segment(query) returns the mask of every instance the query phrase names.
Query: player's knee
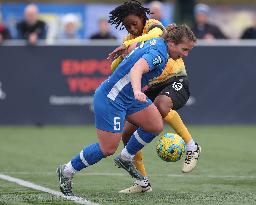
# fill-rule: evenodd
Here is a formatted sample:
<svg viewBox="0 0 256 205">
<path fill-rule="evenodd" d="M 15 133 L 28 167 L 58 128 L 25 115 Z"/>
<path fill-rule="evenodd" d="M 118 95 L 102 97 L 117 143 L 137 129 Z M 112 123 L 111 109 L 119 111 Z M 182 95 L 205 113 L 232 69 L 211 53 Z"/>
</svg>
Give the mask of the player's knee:
<svg viewBox="0 0 256 205">
<path fill-rule="evenodd" d="M 103 151 L 105 157 L 106 156 L 110 156 L 114 154 L 116 150 L 117 149 L 107 149 Z"/>
<path fill-rule="evenodd" d="M 164 128 L 163 121 L 161 120 L 158 121 L 160 122 L 153 124 L 155 125 L 148 129 L 152 129 L 148 131 L 154 133 L 157 135 L 161 133 Z"/>
<path fill-rule="evenodd" d="M 159 96 L 155 99 L 154 103 L 158 109 L 160 113 L 163 118 L 166 117 L 167 114 L 169 113 L 171 108 L 172 108 L 173 104 L 171 98 L 163 95 L 162 95 L 160 96 Z"/>
<path fill-rule="evenodd" d="M 102 146 L 102 151 L 105 157 L 106 156 L 110 156 L 114 154 L 117 148 L 118 147 L 112 146 L 104 146 L 103 148 Z"/>
<path fill-rule="evenodd" d="M 147 132 L 153 133 L 157 135 L 162 132 L 162 131 L 164 128 L 164 126 L 162 118 L 159 114 L 159 112 L 153 119 L 155 120 L 149 119 L 146 124 L 147 125 L 142 126 L 143 130 L 145 130 Z"/>
<path fill-rule="evenodd" d="M 156 127 L 156 129 L 155 133 L 160 134 L 164 128 L 164 125 L 162 120 L 161 120 Z"/>
</svg>

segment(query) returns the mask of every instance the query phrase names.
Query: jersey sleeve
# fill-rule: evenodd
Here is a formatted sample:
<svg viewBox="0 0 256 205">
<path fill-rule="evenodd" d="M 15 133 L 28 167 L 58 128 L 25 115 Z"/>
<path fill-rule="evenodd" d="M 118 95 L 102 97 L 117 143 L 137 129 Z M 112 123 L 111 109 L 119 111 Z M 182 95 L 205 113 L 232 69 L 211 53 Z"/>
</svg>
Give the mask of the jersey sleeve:
<svg viewBox="0 0 256 205">
<path fill-rule="evenodd" d="M 123 58 L 124 57 L 120 56 L 114 60 L 111 64 L 111 71 L 114 72 L 118 65 L 122 62 Z M 128 41 L 130 40 L 128 39 L 132 39 L 131 38 L 130 34 L 128 35 L 123 38 L 123 42 Z"/>
<path fill-rule="evenodd" d="M 120 56 L 114 60 L 111 64 L 111 71 L 114 72 L 114 71 L 121 62 L 122 62 L 123 58 L 124 57 Z"/>
<path fill-rule="evenodd" d="M 153 38 L 159 37 L 163 34 L 163 30 L 162 29 L 158 27 L 155 27 L 148 32 L 148 33 L 138 37 L 131 40 L 124 41 L 123 43 L 125 46 L 126 47 L 127 47 L 132 44 L 135 43 L 136 43 L 152 39 Z"/>
<path fill-rule="evenodd" d="M 164 66 L 165 65 L 165 61 L 164 56 L 160 53 L 158 49 L 153 48 L 151 49 L 141 57 L 144 58 L 147 62 L 150 70 L 152 70 L 160 66 Z"/>
<path fill-rule="evenodd" d="M 154 24 L 150 25 L 147 29 L 148 29 L 148 33 L 152 30 L 156 28 L 158 28 L 163 32 L 166 30 L 164 26 L 161 24 Z"/>
</svg>

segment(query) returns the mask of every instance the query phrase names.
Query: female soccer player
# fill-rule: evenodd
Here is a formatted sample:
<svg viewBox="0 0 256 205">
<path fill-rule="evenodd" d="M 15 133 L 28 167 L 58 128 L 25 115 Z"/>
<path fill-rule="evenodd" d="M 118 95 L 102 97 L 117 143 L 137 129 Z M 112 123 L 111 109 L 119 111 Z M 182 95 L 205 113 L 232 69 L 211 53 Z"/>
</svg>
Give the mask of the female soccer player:
<svg viewBox="0 0 256 205">
<path fill-rule="evenodd" d="M 85 168 L 98 162 L 102 159 L 115 153 L 120 141 L 124 127 L 125 119 L 141 127 L 136 132 L 141 139 L 149 144 L 163 129 L 162 117 L 155 106 L 146 96 L 141 90 L 143 86 L 147 85 L 149 80 L 155 78 L 160 75 L 167 62 L 169 56 L 176 60 L 180 54 L 183 58 L 185 48 L 187 54 L 189 50 L 193 48 L 195 43 L 195 38 L 191 30 L 186 26 L 182 25 L 165 34 L 162 38 L 156 38 L 141 44 L 128 55 L 118 66 L 113 74 L 99 86 L 94 95 L 94 101 L 95 121 L 97 130 L 97 134 L 99 142 L 87 146 L 67 164 L 58 166 L 57 172 L 60 184 L 60 190 L 66 195 L 73 196 L 71 182 L 75 173 Z M 141 147 L 132 137 L 130 141 L 127 145 L 124 152 L 116 160 L 126 168 L 132 176 L 143 181 L 143 177 L 134 166 L 131 160 L 134 151 L 138 152 Z"/>
<path fill-rule="evenodd" d="M 197 163 L 201 148 L 194 141 L 179 115 L 176 111 L 185 105 L 189 97 L 189 83 L 184 63 L 180 55 L 177 60 L 170 58 L 162 74 L 156 79 L 150 81 L 149 88 L 144 92 L 154 103 L 157 107 L 163 118 L 184 140 L 187 146 L 185 161 L 182 168 L 183 173 L 189 172 L 193 170 Z M 151 39 L 152 38 L 160 36 L 165 32 L 165 29 L 159 21 L 147 18 L 147 14 L 150 14 L 150 10 L 144 7 L 137 1 L 129 1 L 117 7 L 112 11 L 110 13 L 110 18 L 109 22 L 118 28 L 120 25 L 120 29 L 126 28 L 129 33 L 129 35 L 125 37 L 122 45 L 109 54 L 109 58 L 113 59 L 113 58 L 117 57 L 112 64 L 112 71 L 121 62 L 123 58 L 121 54 L 133 43 Z M 148 180 L 138 181 L 137 179 L 132 187 L 119 191 L 122 193 L 131 193 L 153 191 Z M 128 122 L 126 122 L 122 138 L 125 145 L 126 145 L 132 135 L 137 128 L 138 127 Z M 135 164 L 137 169 L 145 176 L 147 176 L 142 158 L 142 154 L 140 150 L 135 157 Z M 167 28 L 170 30 L 176 26 L 173 25 Z M 187 50 L 184 50 L 185 57 L 186 55 Z"/>
</svg>

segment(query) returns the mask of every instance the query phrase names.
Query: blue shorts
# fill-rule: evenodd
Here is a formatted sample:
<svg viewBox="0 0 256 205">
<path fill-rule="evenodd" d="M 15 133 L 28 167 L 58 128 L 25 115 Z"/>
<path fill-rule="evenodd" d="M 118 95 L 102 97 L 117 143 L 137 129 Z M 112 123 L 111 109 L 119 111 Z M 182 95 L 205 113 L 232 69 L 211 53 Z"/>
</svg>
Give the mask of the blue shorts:
<svg viewBox="0 0 256 205">
<path fill-rule="evenodd" d="M 128 105 L 124 105 L 111 100 L 103 92 L 99 90 L 95 92 L 93 103 L 94 104 L 95 120 L 95 125 L 97 129 L 114 133 L 122 133 L 123 131 L 126 116 L 127 116 L 142 110 L 149 106 L 153 102 L 149 99 L 147 99 L 147 103 L 142 103 L 136 100 Z"/>
</svg>

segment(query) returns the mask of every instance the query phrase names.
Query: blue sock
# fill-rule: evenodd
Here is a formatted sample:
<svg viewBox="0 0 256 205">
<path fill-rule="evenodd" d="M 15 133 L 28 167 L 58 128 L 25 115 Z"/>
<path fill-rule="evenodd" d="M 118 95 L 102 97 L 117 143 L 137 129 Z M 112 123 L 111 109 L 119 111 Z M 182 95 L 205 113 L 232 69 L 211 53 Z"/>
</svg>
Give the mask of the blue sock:
<svg viewBox="0 0 256 205">
<path fill-rule="evenodd" d="M 102 152 L 100 148 L 99 143 L 97 143 L 89 145 L 82 150 L 78 155 L 71 160 L 72 167 L 77 171 L 79 171 L 84 168 L 94 164 L 101 160 L 102 158 L 106 158 L 105 157 Z"/>
<path fill-rule="evenodd" d="M 134 155 L 146 145 L 146 144 L 151 142 L 157 135 L 158 134 L 147 132 L 146 132 L 140 128 L 134 132 L 134 133 L 130 139 L 127 145 L 126 144 L 126 148 L 129 154 Z"/>
</svg>

